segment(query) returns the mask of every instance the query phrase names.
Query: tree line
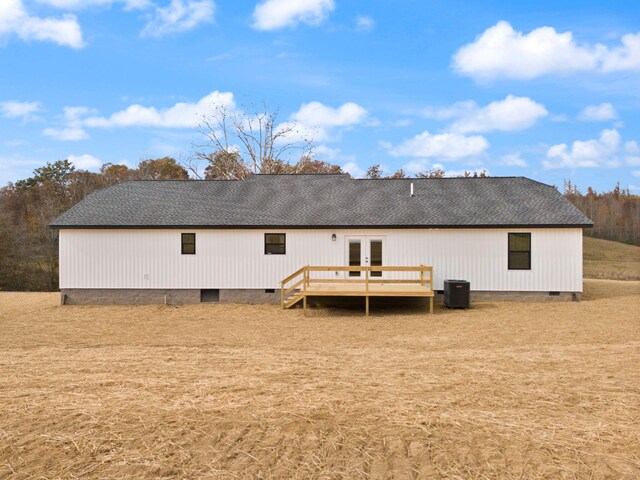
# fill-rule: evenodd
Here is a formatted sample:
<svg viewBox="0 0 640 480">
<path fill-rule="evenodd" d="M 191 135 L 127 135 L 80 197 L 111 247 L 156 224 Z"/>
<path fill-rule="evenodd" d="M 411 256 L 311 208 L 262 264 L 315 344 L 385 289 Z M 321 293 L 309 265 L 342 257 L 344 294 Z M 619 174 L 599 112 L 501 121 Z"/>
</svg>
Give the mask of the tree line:
<svg viewBox="0 0 640 480">
<path fill-rule="evenodd" d="M 564 196 L 594 222 L 594 228 L 585 230 L 585 235 L 632 244 L 640 245 L 640 196 L 631 194 L 629 189 L 621 189 L 619 181 L 612 190 L 600 193 L 596 192 L 592 187 L 588 187 L 585 193 L 581 192 L 578 187 L 567 179 L 564 183 Z"/>
<path fill-rule="evenodd" d="M 80 201 L 93 191 L 125 180 L 190 180 L 189 169 L 171 157 L 142 160 L 136 167 L 131 168 L 124 165 L 104 164 L 98 173 L 78 170 L 67 160 L 55 161 L 35 170 L 31 177 L 7 185 L 0 189 L 0 290 L 26 290 L 53 291 L 58 288 L 58 250 L 57 231 L 48 228 L 49 223 L 57 216 Z M 618 183 L 611 191 L 599 193 L 589 187 L 584 195 L 571 181 L 565 181 L 563 195 L 594 221 L 594 228 L 585 230 L 586 235 L 640 245 L 640 197 L 620 188 Z M 305 157 L 293 165 L 283 162 L 275 172 L 264 167 L 264 173 L 344 173 L 339 166 Z M 367 170 L 367 178 L 404 178 L 404 172 L 400 171 L 384 176 L 379 165 L 374 165 Z M 422 172 L 421 177 L 440 178 L 446 174 L 443 170 Z M 230 178 L 241 179 L 252 173 L 245 171 L 242 175 Z M 205 178 L 219 178 L 209 173 L 205 173 Z"/>
<path fill-rule="evenodd" d="M 242 180 L 253 174 L 336 174 L 345 173 L 340 166 L 317 160 L 313 157 L 313 139 L 300 132 L 294 124 L 278 124 L 276 114 L 256 113 L 251 115 L 232 113 L 219 108 L 212 116 L 204 120 L 202 133 L 207 142 L 199 146 L 196 155 L 181 163 L 170 157 L 143 160 L 134 167 L 108 163 L 103 165 L 98 172 L 79 170 L 67 160 L 59 160 L 36 169 L 31 177 L 0 187 L 0 290 L 16 290 L 53 291 L 58 289 L 58 232 L 47 227 L 52 220 L 94 191 L 126 180 L 156 180 L 225 179 Z M 595 228 L 585 233 L 602 238 L 640 244 L 640 197 L 620 188 L 619 183 L 611 192 L 597 193 L 590 187 L 584 195 L 569 180 L 565 184 L 564 195 L 595 222 Z M 405 178 L 407 174 L 401 169 L 392 173 L 385 173 L 380 165 L 372 165 L 366 172 L 365 178 Z M 441 168 L 418 173 L 418 178 L 443 178 L 445 173 Z M 487 172 L 465 172 L 461 176 L 487 176 Z"/>
</svg>

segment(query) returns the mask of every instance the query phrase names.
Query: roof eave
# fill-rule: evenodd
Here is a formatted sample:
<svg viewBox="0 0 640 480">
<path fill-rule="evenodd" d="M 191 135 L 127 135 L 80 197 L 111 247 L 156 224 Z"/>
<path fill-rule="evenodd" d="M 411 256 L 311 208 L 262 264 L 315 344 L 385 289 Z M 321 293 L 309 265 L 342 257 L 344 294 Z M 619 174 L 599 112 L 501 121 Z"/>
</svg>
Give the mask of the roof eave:
<svg viewBox="0 0 640 480">
<path fill-rule="evenodd" d="M 203 229 L 219 230 L 226 229 L 235 230 L 258 229 L 293 229 L 297 230 L 304 229 L 457 229 L 484 229 L 497 228 L 501 229 L 510 228 L 593 228 L 594 223 L 573 223 L 571 224 L 478 224 L 472 225 L 450 224 L 431 225 L 427 224 L 415 225 L 398 225 L 394 224 L 382 225 L 378 224 L 374 225 L 62 225 L 50 224 L 49 228 L 58 230 L 67 229 L 96 229 L 100 230 L 109 229 Z"/>
</svg>

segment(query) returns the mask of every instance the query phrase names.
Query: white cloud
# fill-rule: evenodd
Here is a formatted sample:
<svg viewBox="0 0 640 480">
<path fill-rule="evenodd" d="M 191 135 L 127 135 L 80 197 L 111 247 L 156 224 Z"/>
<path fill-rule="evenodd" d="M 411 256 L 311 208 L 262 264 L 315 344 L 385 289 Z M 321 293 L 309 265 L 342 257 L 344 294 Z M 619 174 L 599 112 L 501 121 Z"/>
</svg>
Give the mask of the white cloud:
<svg viewBox="0 0 640 480">
<path fill-rule="evenodd" d="M 71 107 L 64 107 L 64 117 L 66 121 L 70 124 L 75 125 L 79 125 L 81 117 L 88 115 L 97 113 L 97 111 L 83 106 L 75 106 Z"/>
<path fill-rule="evenodd" d="M 193 28 L 200 24 L 214 22 L 215 4 L 213 0 L 172 0 L 170 4 L 166 7 L 157 7 L 155 13 L 154 17 L 145 27 L 140 34 L 144 37 L 160 37 L 167 34 L 185 31 Z"/>
<path fill-rule="evenodd" d="M 318 127 L 308 126 L 295 122 L 282 122 L 277 127 L 277 131 L 280 132 L 286 129 L 290 130 L 286 136 L 286 141 L 291 142 L 320 142 L 329 140 L 329 135 L 326 129 Z"/>
<path fill-rule="evenodd" d="M 618 160 L 615 155 L 620 151 L 621 141 L 621 135 L 615 130 L 611 129 L 602 131 L 598 139 L 594 139 L 583 141 L 574 141 L 570 149 L 566 143 L 554 145 L 548 149 L 546 156 L 547 159 L 543 161 L 543 166 L 548 169 L 559 168 L 596 167 L 605 165 L 614 166 L 618 164 Z"/>
<path fill-rule="evenodd" d="M 87 154 L 77 156 L 75 155 L 68 155 L 67 159 L 76 166 L 77 169 L 88 170 L 94 170 L 99 168 L 103 163 L 97 158 L 91 155 Z"/>
<path fill-rule="evenodd" d="M 403 119 L 394 120 L 389 123 L 391 126 L 399 128 L 405 127 L 409 126 L 413 124 L 413 120 L 406 118 L 401 118 Z"/>
<path fill-rule="evenodd" d="M 362 123 L 368 114 L 367 110 L 355 103 L 351 102 L 345 103 L 337 108 L 330 107 L 316 101 L 301 105 L 299 110 L 292 115 L 293 120 L 303 125 L 317 127 L 340 127 L 353 125 Z"/>
<path fill-rule="evenodd" d="M 295 26 L 300 23 L 312 25 L 317 25 L 323 22 L 335 8 L 334 0 L 267 0 L 256 5 L 253 14 L 253 28 L 265 31 Z"/>
<path fill-rule="evenodd" d="M 632 171 L 632 175 L 636 177 L 640 177 L 640 170 L 634 170 L 636 171 Z"/>
<path fill-rule="evenodd" d="M 313 147 L 313 157 L 323 161 L 332 161 L 336 159 L 341 153 L 340 149 L 335 148 L 331 148 L 325 145 L 321 144 Z"/>
<path fill-rule="evenodd" d="M 624 150 L 627 155 L 626 160 L 625 158 L 625 163 L 630 166 L 640 166 L 640 145 L 635 141 L 627 141 L 624 146 Z"/>
<path fill-rule="evenodd" d="M 375 25 L 375 20 L 368 16 L 362 15 L 356 16 L 356 29 L 360 31 L 370 31 Z"/>
<path fill-rule="evenodd" d="M 71 14 L 65 14 L 58 18 L 49 17 L 43 18 L 29 15 L 24 7 L 22 0 L 1 0 L 0 5 L 0 37 L 14 35 L 25 41 L 50 41 L 65 46 L 78 49 L 84 47 L 81 29 L 76 17 Z"/>
<path fill-rule="evenodd" d="M 528 129 L 541 118 L 549 114 L 544 106 L 527 97 L 518 97 L 510 95 L 503 100 L 492 102 L 482 108 L 472 101 L 459 103 L 440 113 L 450 115 L 459 118 L 449 127 L 451 131 L 461 133 L 497 131 L 514 131 Z"/>
<path fill-rule="evenodd" d="M 356 162 L 352 161 L 346 163 L 341 166 L 342 170 L 350 175 L 355 178 L 361 178 L 366 175 L 366 171 L 359 166 Z"/>
<path fill-rule="evenodd" d="M 478 108 L 477 103 L 472 100 L 455 102 L 453 105 L 445 107 L 433 107 L 429 106 L 422 109 L 420 113 L 423 117 L 441 120 L 445 120 L 463 116 L 468 114 L 468 112 Z"/>
<path fill-rule="evenodd" d="M 38 3 L 45 4 L 60 9 L 75 10 L 97 6 L 108 6 L 115 3 L 123 3 L 126 10 L 143 9 L 149 7 L 153 3 L 149 0 L 37 0 Z"/>
<path fill-rule="evenodd" d="M 467 136 L 455 133 L 430 134 L 427 130 L 411 139 L 405 141 L 395 147 L 390 147 L 390 152 L 392 156 L 407 156 L 423 158 L 438 158 L 442 160 L 455 159 L 478 156 L 484 153 L 489 148 L 489 142 L 482 136 Z"/>
<path fill-rule="evenodd" d="M 609 50 L 602 60 L 601 70 L 604 72 L 627 71 L 640 71 L 640 32 L 637 33 L 624 35 L 621 39 L 621 46 Z"/>
<path fill-rule="evenodd" d="M 627 141 L 624 147 L 626 152 L 630 154 L 640 154 L 640 145 L 635 141 Z"/>
<path fill-rule="evenodd" d="M 291 116 L 291 122 L 285 122 L 279 125 L 279 129 L 294 127 L 294 131 L 288 137 L 290 140 L 295 138 L 299 141 L 310 140 L 317 142 L 330 140 L 332 129 L 351 127 L 363 123 L 368 117 L 368 111 L 354 102 L 348 102 L 336 108 L 324 105 L 320 102 L 314 101 L 302 105 L 298 111 L 294 112 Z"/>
<path fill-rule="evenodd" d="M 402 169 L 410 176 L 414 176 L 421 172 L 425 172 L 430 169 L 436 170 L 437 169 L 443 169 L 440 164 L 435 164 L 431 167 L 428 162 L 423 160 L 424 161 L 412 161 L 402 166 Z"/>
<path fill-rule="evenodd" d="M 503 156 L 500 160 L 500 164 L 507 166 L 513 166 L 523 168 L 527 168 L 527 162 L 523 159 L 521 157 L 519 153 L 514 154 L 510 154 Z"/>
<path fill-rule="evenodd" d="M 68 128 L 47 128 L 42 131 L 44 135 L 58 140 L 65 141 L 77 141 L 89 138 L 88 135 L 82 128 L 66 127 Z"/>
<path fill-rule="evenodd" d="M 9 101 L 0 102 L 0 111 L 2 115 L 8 118 L 21 118 L 24 122 L 36 118 L 34 114 L 41 110 L 41 104 L 38 102 L 27 102 Z"/>
<path fill-rule="evenodd" d="M 526 34 L 514 30 L 508 22 L 502 21 L 486 30 L 471 43 L 460 48 L 453 56 L 453 67 L 458 73 L 478 79 L 510 78 L 517 79 L 529 79 L 551 74 L 566 74 L 584 71 L 604 73 L 619 71 L 640 71 L 640 33 L 624 35 L 621 40 L 621 45 L 613 48 L 600 44 L 577 44 L 571 31 L 560 33 L 553 28 L 545 26 L 537 28 Z"/>
<path fill-rule="evenodd" d="M 83 124 L 83 117 L 97 113 L 97 111 L 83 106 L 75 106 L 71 107 L 65 107 L 63 115 L 65 126 L 61 128 L 52 127 L 44 129 L 42 133 L 46 136 L 62 141 L 77 141 L 89 138 L 89 136 L 86 131 L 82 128 Z"/>
<path fill-rule="evenodd" d="M 174 128 L 191 128 L 199 126 L 203 116 L 212 112 L 215 106 L 221 106 L 233 109 L 235 105 L 232 92 L 223 92 L 215 91 L 194 103 L 181 102 L 165 109 L 158 109 L 154 107 L 147 107 L 137 104 L 132 105 L 124 110 L 114 113 L 108 117 L 98 117 L 94 116 L 85 118 L 80 122 L 83 126 L 97 128 L 127 127 L 136 126 Z"/>
<path fill-rule="evenodd" d="M 597 105 L 590 105 L 586 107 L 582 110 L 578 116 L 578 119 L 584 121 L 604 121 L 618 118 L 618 114 L 612 104 L 608 103 L 602 103 Z"/>
</svg>

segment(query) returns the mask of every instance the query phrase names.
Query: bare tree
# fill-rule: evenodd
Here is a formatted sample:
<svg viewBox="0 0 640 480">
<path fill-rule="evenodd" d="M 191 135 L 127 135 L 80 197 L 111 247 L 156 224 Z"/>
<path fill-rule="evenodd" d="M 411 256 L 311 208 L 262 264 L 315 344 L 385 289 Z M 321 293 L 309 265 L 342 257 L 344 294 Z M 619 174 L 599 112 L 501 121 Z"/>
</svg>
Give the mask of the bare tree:
<svg viewBox="0 0 640 480">
<path fill-rule="evenodd" d="M 300 138 L 299 126 L 290 122 L 278 123 L 278 111 L 269 112 L 267 108 L 250 114 L 239 111 L 232 110 L 225 106 L 216 105 L 212 114 L 204 116 L 201 125 L 201 132 L 207 140 L 206 144 L 196 146 L 197 150 L 194 159 L 185 166 L 195 173 L 197 168 L 193 160 L 206 162 L 207 166 L 205 170 L 206 178 L 243 178 L 252 173 L 295 173 L 295 165 L 300 163 L 299 159 L 312 157 L 312 138 Z M 294 158 L 296 158 L 294 166 L 289 162 Z"/>
</svg>

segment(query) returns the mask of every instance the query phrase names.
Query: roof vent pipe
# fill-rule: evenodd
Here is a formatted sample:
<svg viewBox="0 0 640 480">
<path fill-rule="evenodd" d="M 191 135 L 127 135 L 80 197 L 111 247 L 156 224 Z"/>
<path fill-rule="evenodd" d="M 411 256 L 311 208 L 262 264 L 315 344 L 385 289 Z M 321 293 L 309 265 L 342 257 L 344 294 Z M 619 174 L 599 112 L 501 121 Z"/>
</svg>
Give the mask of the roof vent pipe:
<svg viewBox="0 0 640 480">
<path fill-rule="evenodd" d="M 410 196 L 413 197 L 414 197 L 414 185 L 412 181 L 410 184 Z"/>
</svg>

